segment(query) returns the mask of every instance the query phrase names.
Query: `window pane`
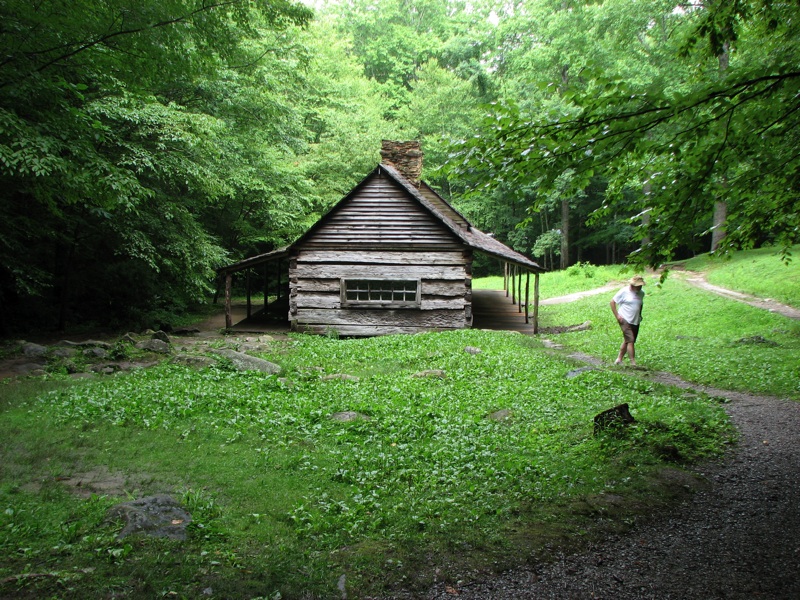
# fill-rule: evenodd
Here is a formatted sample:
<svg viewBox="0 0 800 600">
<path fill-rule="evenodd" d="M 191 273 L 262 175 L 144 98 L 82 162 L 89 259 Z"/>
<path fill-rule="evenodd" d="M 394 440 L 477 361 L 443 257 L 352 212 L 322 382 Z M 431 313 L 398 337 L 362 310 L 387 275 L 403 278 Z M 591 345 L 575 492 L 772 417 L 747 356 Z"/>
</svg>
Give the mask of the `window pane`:
<svg viewBox="0 0 800 600">
<path fill-rule="evenodd" d="M 405 280 L 348 280 L 344 281 L 346 301 L 382 304 L 395 303 L 416 303 L 418 282 Z"/>
</svg>

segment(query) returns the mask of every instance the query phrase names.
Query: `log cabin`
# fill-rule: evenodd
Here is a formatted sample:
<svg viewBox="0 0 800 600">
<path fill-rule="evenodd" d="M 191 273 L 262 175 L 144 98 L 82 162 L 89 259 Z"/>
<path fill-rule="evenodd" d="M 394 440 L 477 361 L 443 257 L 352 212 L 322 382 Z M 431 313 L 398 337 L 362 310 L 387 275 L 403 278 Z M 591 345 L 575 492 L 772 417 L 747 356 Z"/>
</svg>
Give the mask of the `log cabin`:
<svg viewBox="0 0 800 600">
<path fill-rule="evenodd" d="M 538 264 L 476 228 L 420 178 L 423 154 L 419 142 L 383 141 L 380 164 L 295 242 L 286 248 L 221 269 L 230 286 L 230 274 L 260 259 L 285 259 L 288 264 L 288 319 L 293 331 L 349 336 L 366 336 L 469 328 L 472 324 L 472 265 L 474 252 L 485 253 L 536 276 L 543 270 Z"/>
</svg>

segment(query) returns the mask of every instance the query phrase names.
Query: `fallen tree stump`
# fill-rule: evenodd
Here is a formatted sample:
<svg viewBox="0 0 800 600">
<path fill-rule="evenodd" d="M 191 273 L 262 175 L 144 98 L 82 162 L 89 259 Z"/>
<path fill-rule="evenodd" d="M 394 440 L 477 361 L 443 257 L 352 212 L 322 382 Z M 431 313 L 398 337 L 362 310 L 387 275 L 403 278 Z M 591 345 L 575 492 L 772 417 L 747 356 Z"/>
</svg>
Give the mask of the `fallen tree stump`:
<svg viewBox="0 0 800 600">
<path fill-rule="evenodd" d="M 595 435 L 600 431 L 613 427 L 630 424 L 636 421 L 631 414 L 627 403 L 623 403 L 612 408 L 604 411 L 598 414 L 594 417 L 594 431 Z"/>
</svg>

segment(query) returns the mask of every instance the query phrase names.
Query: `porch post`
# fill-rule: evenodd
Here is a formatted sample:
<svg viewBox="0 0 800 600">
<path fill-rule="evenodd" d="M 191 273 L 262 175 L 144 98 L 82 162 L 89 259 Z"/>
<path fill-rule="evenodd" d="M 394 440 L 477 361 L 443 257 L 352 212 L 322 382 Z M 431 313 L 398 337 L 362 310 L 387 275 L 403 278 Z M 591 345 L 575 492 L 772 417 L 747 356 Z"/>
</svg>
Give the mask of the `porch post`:
<svg viewBox="0 0 800 600">
<path fill-rule="evenodd" d="M 231 300 L 232 278 L 232 273 L 226 273 L 225 278 L 225 317 L 226 329 L 232 328 Z"/>
<path fill-rule="evenodd" d="M 246 296 L 247 310 L 246 312 L 248 320 L 251 316 L 252 309 L 251 302 L 251 273 L 250 269 L 246 269 Z"/>
<path fill-rule="evenodd" d="M 538 320 L 539 298 L 539 272 L 535 272 L 534 295 L 534 305 L 533 328 L 533 333 L 538 335 Z"/>
<path fill-rule="evenodd" d="M 516 272 L 517 266 L 515 265 L 509 266 L 510 274 L 511 301 L 512 305 L 516 303 Z"/>
<path fill-rule="evenodd" d="M 525 312 L 524 310 L 525 318 L 525 323 L 528 324 L 529 322 L 529 302 L 530 280 L 530 271 L 526 271 L 525 299 Z"/>
</svg>

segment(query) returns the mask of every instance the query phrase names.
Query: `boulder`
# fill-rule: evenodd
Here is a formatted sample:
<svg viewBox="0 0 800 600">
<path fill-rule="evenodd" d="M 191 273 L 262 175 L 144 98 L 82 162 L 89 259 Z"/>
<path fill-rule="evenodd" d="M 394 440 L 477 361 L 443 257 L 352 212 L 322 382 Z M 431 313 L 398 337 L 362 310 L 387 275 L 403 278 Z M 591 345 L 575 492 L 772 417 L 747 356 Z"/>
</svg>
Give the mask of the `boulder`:
<svg viewBox="0 0 800 600">
<path fill-rule="evenodd" d="M 28 342 L 24 342 L 21 349 L 23 354 L 28 357 L 42 357 L 48 352 L 48 347 L 37 344 Z"/>
<path fill-rule="evenodd" d="M 501 409 L 490 413 L 487 417 L 491 420 L 501 422 L 506 421 L 512 418 L 513 414 L 510 409 Z"/>
<path fill-rule="evenodd" d="M 196 356 L 186 354 L 188 355 L 182 355 L 176 356 L 173 360 L 174 363 L 200 369 L 213 366 L 216 362 L 213 358 L 205 356 Z"/>
<path fill-rule="evenodd" d="M 87 348 L 96 347 L 103 348 L 109 351 L 113 346 L 108 342 L 97 340 L 88 340 L 77 342 L 66 340 L 62 340 L 56 345 L 61 346 L 83 348 Z"/>
<path fill-rule="evenodd" d="M 447 376 L 444 371 L 439 369 L 432 369 L 418 372 L 413 374 L 412 377 L 419 378 L 436 378 L 443 379 Z"/>
<path fill-rule="evenodd" d="M 593 327 L 591 321 L 586 321 L 583 323 L 578 325 L 574 325 L 567 328 L 564 332 L 573 332 L 589 330 Z"/>
<path fill-rule="evenodd" d="M 274 363 L 236 351 L 228 349 L 219 349 L 212 352 L 229 360 L 238 371 L 258 371 L 270 374 L 277 374 L 281 372 L 281 367 Z"/>
<path fill-rule="evenodd" d="M 150 336 L 154 340 L 160 340 L 170 345 L 171 340 L 168 334 L 164 330 L 160 330 L 155 332 Z"/>
<path fill-rule="evenodd" d="M 138 343 L 134 346 L 138 349 L 161 354 L 171 354 L 171 348 L 170 344 L 159 339 L 150 339 Z"/>
<path fill-rule="evenodd" d="M 100 347 L 91 347 L 83 349 L 83 355 L 89 358 L 105 359 L 109 356 L 109 352 L 105 349 Z"/>
<path fill-rule="evenodd" d="M 73 348 L 57 347 L 53 349 L 52 355 L 57 358 L 70 358 L 74 356 L 77 351 Z"/>
<path fill-rule="evenodd" d="M 585 372 L 595 370 L 595 368 L 591 366 L 583 366 L 585 367 L 580 367 L 569 371 L 565 376 L 567 378 L 573 378 Z"/>
<path fill-rule="evenodd" d="M 172 333 L 177 336 L 192 337 L 196 336 L 200 334 L 200 330 L 196 328 L 177 328 Z"/>
<path fill-rule="evenodd" d="M 332 374 L 322 377 L 323 382 L 324 381 L 339 380 L 356 382 L 361 381 L 359 377 L 347 374 Z"/>
<path fill-rule="evenodd" d="M 330 416 L 332 420 L 340 422 L 350 422 L 358 420 L 369 420 L 369 416 L 353 411 L 344 411 L 340 412 L 334 413 Z"/>
<path fill-rule="evenodd" d="M 186 528 L 191 521 L 191 515 L 176 501 L 168 495 L 156 495 L 129 502 L 121 503 L 110 508 L 107 514 L 110 519 L 122 520 L 125 524 L 117 538 L 121 539 L 132 534 L 140 534 L 153 537 L 164 537 L 177 540 L 185 540 L 187 536 Z"/>
</svg>

